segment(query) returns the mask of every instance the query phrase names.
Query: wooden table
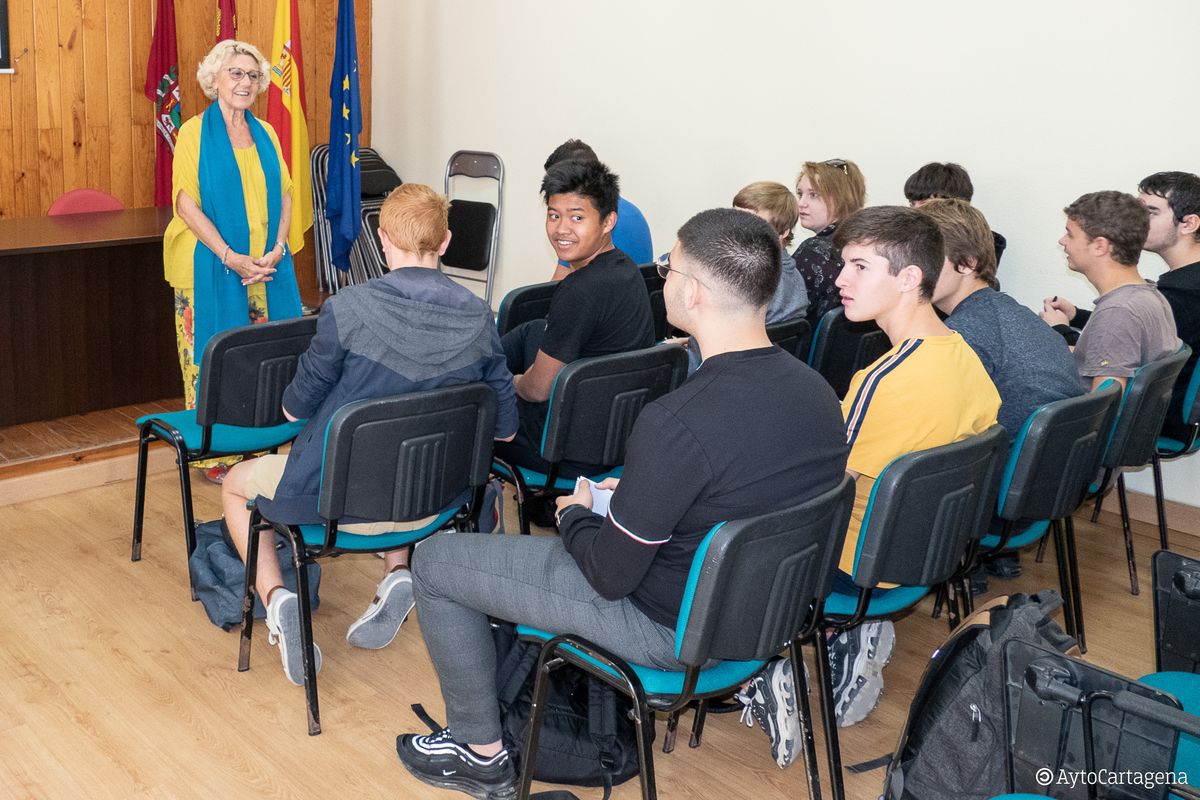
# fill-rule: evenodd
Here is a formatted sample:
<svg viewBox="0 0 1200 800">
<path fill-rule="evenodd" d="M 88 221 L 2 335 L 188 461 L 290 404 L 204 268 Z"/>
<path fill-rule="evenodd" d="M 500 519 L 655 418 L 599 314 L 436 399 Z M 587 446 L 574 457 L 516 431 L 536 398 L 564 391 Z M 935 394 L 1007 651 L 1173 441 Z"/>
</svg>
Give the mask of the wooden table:
<svg viewBox="0 0 1200 800">
<path fill-rule="evenodd" d="M 0 427 L 178 396 L 182 386 L 175 342 L 172 291 L 162 275 L 162 236 L 171 217 L 170 209 L 152 208 L 48 217 L 0 219 Z"/>
</svg>

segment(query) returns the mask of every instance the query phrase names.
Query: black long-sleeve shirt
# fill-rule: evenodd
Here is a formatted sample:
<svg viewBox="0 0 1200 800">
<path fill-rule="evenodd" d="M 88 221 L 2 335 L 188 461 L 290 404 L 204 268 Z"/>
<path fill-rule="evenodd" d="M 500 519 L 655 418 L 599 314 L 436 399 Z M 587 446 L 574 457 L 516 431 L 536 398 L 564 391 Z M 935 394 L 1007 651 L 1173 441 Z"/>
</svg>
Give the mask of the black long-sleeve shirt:
<svg viewBox="0 0 1200 800">
<path fill-rule="evenodd" d="M 840 408 L 834 392 L 816 372 L 776 347 L 716 355 L 708 359 L 678 390 L 643 408 L 630 437 L 623 476 L 605 518 L 580 507 L 565 510 L 559 525 L 564 544 L 593 587 L 606 599 L 628 598 L 647 616 L 665 626 L 675 626 L 693 557 L 705 535 L 719 522 L 760 515 L 793 505 L 833 487 L 844 473 L 848 451 Z"/>
</svg>

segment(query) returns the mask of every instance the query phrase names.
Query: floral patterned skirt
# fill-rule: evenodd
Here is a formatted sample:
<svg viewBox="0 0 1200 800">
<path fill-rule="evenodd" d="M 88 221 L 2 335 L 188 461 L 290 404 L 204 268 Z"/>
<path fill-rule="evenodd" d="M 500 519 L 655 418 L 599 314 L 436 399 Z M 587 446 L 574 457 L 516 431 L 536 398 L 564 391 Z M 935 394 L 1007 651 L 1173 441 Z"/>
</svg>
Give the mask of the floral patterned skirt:
<svg viewBox="0 0 1200 800">
<path fill-rule="evenodd" d="M 194 358 L 193 312 L 194 290 L 175 288 L 174 295 L 177 346 L 183 380 L 185 404 L 186 409 L 194 409 L 196 405 L 199 370 Z M 255 324 L 268 321 L 265 284 L 259 283 L 247 286 L 249 309 L 248 322 Z M 220 465 L 229 466 L 240 461 L 240 457 L 227 458 L 193 462 L 191 467 L 205 469 Z"/>
</svg>

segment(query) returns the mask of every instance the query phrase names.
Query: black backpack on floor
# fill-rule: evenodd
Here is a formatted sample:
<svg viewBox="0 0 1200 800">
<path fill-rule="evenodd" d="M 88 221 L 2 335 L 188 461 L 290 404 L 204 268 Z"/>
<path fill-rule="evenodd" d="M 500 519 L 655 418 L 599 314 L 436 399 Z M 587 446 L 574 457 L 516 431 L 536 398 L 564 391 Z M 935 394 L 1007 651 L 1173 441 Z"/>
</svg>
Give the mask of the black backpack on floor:
<svg viewBox="0 0 1200 800">
<path fill-rule="evenodd" d="M 1065 653 L 1077 644 L 1049 616 L 1063 602 L 1057 592 L 1047 590 L 1034 595 L 1017 594 L 995 601 L 968 618 L 933 655 L 911 703 L 908 719 L 896 751 L 890 761 L 881 800 L 984 800 L 1006 793 L 1004 694 L 1004 643 L 1017 639 Z"/>
<path fill-rule="evenodd" d="M 533 778 L 544 782 L 603 788 L 603 800 L 608 800 L 613 786 L 625 782 L 638 774 L 637 744 L 635 728 L 629 716 L 632 704 L 605 684 L 568 665 L 552 671 L 539 736 L 539 743 Z M 517 776 L 521 776 L 523 751 L 529 730 L 536 668 L 541 648 L 538 643 L 519 640 L 511 623 L 499 622 L 491 626 L 497 653 L 497 693 L 500 710 L 503 744 L 508 752 Z M 572 792 L 562 790 L 533 793 L 530 800 L 579 800 Z M 419 703 L 411 709 L 435 733 L 442 728 Z"/>
<path fill-rule="evenodd" d="M 604 787 L 604 800 L 609 797 L 612 786 L 625 782 L 639 774 L 635 728 L 629 714 L 633 704 L 607 685 L 570 666 L 564 666 L 551 673 L 533 776 L 540 781 L 590 787 Z M 522 752 L 528 733 L 537 660 L 541 649 L 539 644 L 518 639 L 512 625 L 503 622 L 493 628 L 497 651 L 497 693 L 501 711 L 502 738 L 519 776 Z"/>
</svg>

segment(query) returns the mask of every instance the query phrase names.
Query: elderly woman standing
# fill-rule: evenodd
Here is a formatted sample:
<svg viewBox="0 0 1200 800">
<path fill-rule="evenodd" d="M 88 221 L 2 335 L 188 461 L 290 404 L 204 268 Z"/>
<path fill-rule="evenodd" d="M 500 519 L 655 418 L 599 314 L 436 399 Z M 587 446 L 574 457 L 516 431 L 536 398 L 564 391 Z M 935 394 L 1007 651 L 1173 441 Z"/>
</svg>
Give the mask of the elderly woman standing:
<svg viewBox="0 0 1200 800">
<path fill-rule="evenodd" d="M 219 331 L 252 323 L 300 316 L 301 305 L 290 253 L 303 244 L 303 232 L 291 229 L 292 183 L 274 130 L 248 111 L 256 98 L 269 87 L 268 63 L 255 47 L 232 39 L 219 42 L 199 65 L 197 79 L 206 96 L 214 101 L 207 110 L 182 124 L 174 152 L 173 183 L 174 215 L 164 236 L 164 275 L 174 290 L 178 347 L 187 408 L 195 408 L 200 360 L 208 340 Z M 195 463 L 211 481 L 220 483 L 234 458 Z"/>
</svg>

